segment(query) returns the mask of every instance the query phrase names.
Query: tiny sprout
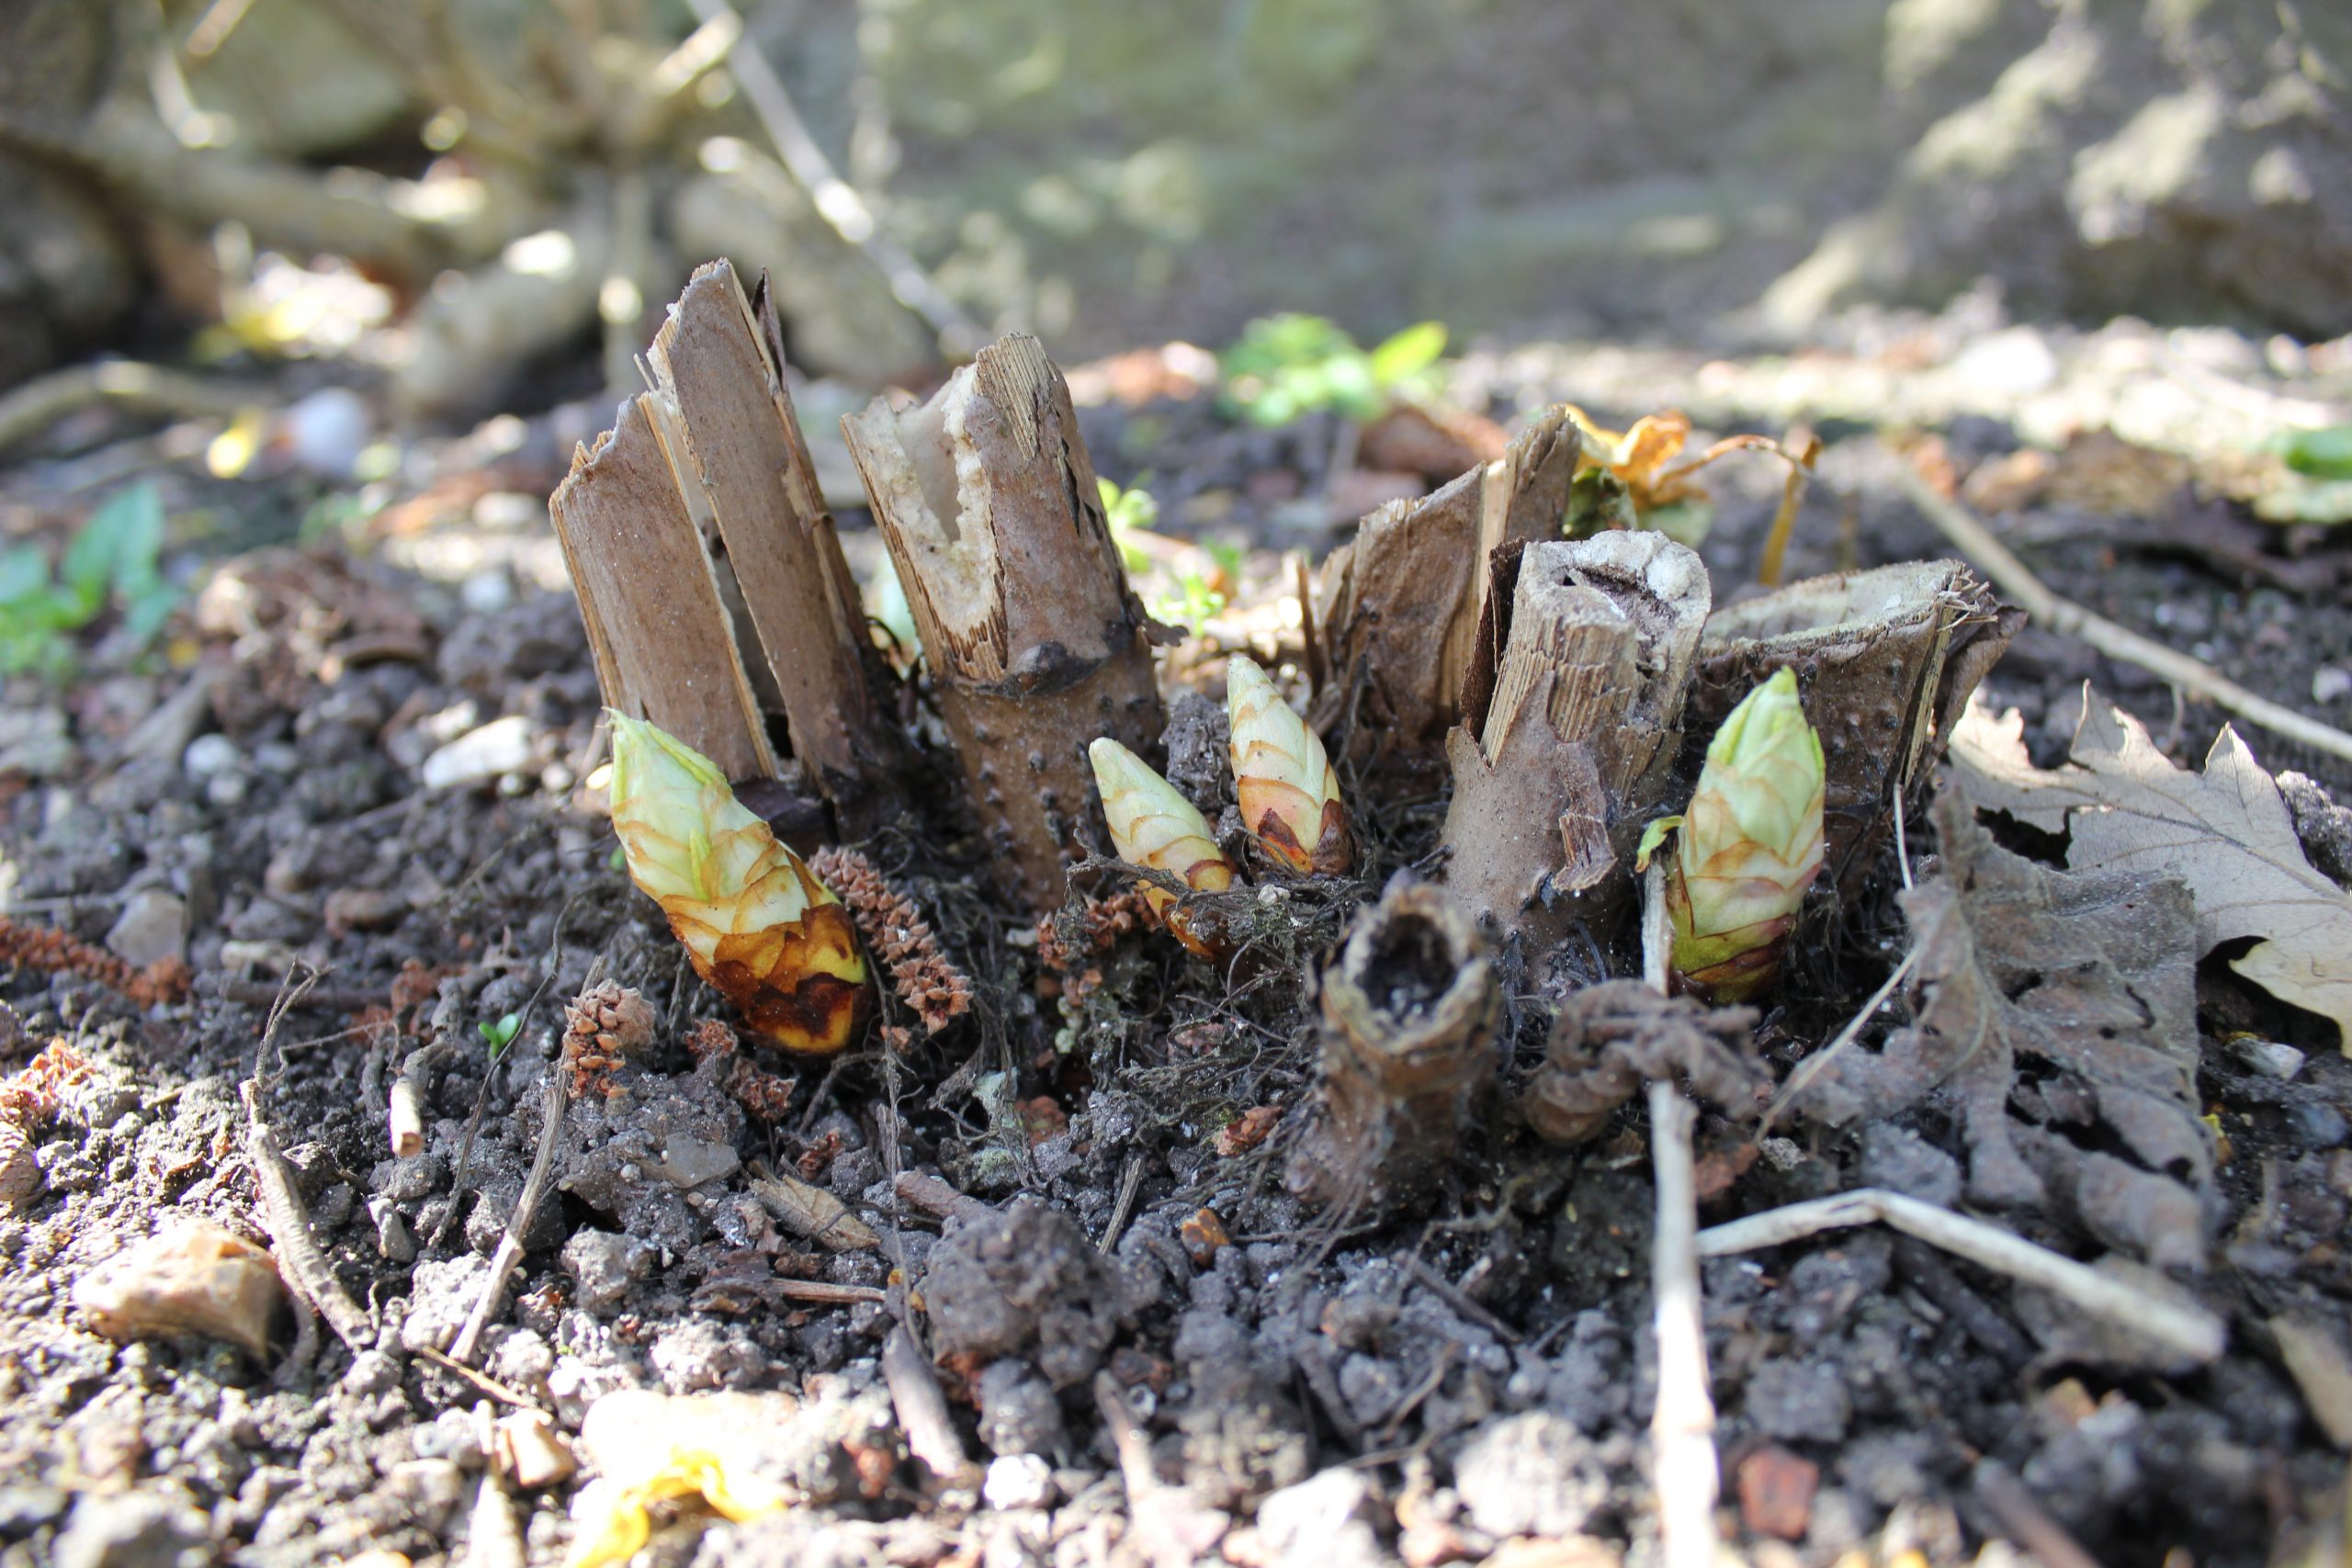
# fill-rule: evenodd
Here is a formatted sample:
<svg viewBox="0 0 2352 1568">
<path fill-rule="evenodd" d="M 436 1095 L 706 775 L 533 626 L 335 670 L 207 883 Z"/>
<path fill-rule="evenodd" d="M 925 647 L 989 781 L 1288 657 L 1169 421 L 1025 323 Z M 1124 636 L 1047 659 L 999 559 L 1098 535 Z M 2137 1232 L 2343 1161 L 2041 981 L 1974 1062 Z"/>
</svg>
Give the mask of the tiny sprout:
<svg viewBox="0 0 2352 1568">
<path fill-rule="evenodd" d="M 484 1021 L 477 1024 L 478 1032 L 488 1044 L 492 1061 L 496 1061 L 518 1032 L 522 1021 L 520 1013 L 510 1012 L 494 1021 Z"/>
</svg>

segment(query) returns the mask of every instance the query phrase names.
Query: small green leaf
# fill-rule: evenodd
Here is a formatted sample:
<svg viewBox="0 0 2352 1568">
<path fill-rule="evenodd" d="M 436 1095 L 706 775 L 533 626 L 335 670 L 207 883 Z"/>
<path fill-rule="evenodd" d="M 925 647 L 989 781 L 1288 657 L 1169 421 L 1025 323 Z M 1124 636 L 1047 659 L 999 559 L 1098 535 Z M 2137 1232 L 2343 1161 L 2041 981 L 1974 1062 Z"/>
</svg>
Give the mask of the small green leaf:
<svg viewBox="0 0 2352 1568">
<path fill-rule="evenodd" d="M 494 1062 L 516 1036 L 521 1023 L 520 1013 L 510 1012 L 492 1021 L 483 1021 L 477 1023 L 478 1032 L 486 1042 L 490 1049 L 492 1058 Z"/>
<path fill-rule="evenodd" d="M 1442 354 L 1448 339 L 1447 328 L 1440 321 L 1429 321 L 1406 328 L 1383 342 L 1370 353 L 1370 366 L 1374 381 L 1383 388 L 1394 387 L 1435 364 Z"/>
<path fill-rule="evenodd" d="M 165 523 L 160 492 L 153 483 L 142 483 L 118 492 L 102 504 L 82 526 L 68 548 L 60 571 L 65 586 L 95 614 L 104 604 L 109 590 L 125 590 L 155 582 Z"/>
<path fill-rule="evenodd" d="M 2290 469 L 2323 479 L 2352 479 L 2352 424 L 2341 424 L 2315 429 L 2289 431 L 2275 438 L 2274 447 Z"/>
<path fill-rule="evenodd" d="M 2352 479 L 2312 480 L 2303 479 L 2284 483 L 2255 498 L 2252 510 L 2264 521 L 2284 525 L 2331 525 L 2352 522 Z"/>
<path fill-rule="evenodd" d="M 48 560 L 39 547 L 23 543 L 0 552 L 0 606 L 11 605 L 48 590 L 51 579 Z"/>
<path fill-rule="evenodd" d="M 1637 846 L 1636 871 L 1646 871 L 1650 858 L 1669 834 L 1682 826 L 1684 818 L 1679 813 L 1657 818 L 1645 826 Z"/>
</svg>

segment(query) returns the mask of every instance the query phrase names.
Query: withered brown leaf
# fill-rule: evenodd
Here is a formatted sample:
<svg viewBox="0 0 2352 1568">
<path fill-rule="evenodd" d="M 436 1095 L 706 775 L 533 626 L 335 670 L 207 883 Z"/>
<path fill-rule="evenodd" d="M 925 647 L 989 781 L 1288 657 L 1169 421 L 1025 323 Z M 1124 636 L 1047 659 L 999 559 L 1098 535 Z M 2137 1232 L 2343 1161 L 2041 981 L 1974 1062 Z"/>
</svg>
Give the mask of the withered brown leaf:
<svg viewBox="0 0 2352 1568">
<path fill-rule="evenodd" d="M 1998 719 L 1973 706 L 1956 728 L 1951 750 L 1962 792 L 1978 807 L 2001 810 L 2044 830 L 2068 832 L 2067 864 L 2075 871 L 2114 870 L 2180 876 L 2192 890 L 2196 905 L 2198 953 L 2247 936 L 2260 940 L 2229 962 L 2234 970 L 2280 999 L 2332 1019 L 2352 1054 L 2352 897 L 2309 863 L 2276 784 L 2230 726 L 2220 731 L 2200 774 L 2173 766 L 2138 721 L 2086 689 L 2083 716 L 2064 768 L 2035 769 L 2025 750 L 2018 715 Z"/>
<path fill-rule="evenodd" d="M 1993 1206 L 2023 1206 L 2056 1200 L 2098 1238 L 2159 1265 L 2197 1267 L 2204 1260 L 2213 1154 L 2211 1135 L 2199 1115 L 2194 995 L 2195 908 L 2185 885 L 2147 873 L 2059 873 L 1999 847 L 1960 795 L 1948 790 L 1934 806 L 1944 874 L 1902 897 L 1920 953 L 1912 989 L 1916 1022 L 1893 1033 L 1878 1055 L 1857 1051 L 1826 1066 L 1794 1101 L 1804 1114 L 1834 1123 L 1896 1113 L 1935 1094 L 1949 1101 L 1962 1127 L 1970 1154 L 1969 1197 Z"/>
</svg>

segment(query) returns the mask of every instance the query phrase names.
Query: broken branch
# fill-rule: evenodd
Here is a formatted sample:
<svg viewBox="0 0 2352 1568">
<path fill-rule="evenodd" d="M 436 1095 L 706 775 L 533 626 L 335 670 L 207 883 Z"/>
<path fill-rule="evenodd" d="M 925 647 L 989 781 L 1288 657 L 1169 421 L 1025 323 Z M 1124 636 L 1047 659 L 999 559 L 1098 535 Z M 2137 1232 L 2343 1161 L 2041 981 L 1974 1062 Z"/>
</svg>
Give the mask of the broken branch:
<svg viewBox="0 0 2352 1568">
<path fill-rule="evenodd" d="M 2352 735 L 2256 694 L 2196 659 L 2144 637 L 2054 593 L 1966 508 L 1937 493 L 1899 455 L 1894 463 L 1895 477 L 1907 498 L 2006 593 L 2018 602 L 2035 623 L 2060 634 L 2075 637 L 2105 656 L 2143 668 L 2254 724 L 2297 743 L 2338 759 L 2352 760 Z"/>
<path fill-rule="evenodd" d="M 2143 1335 L 2202 1365 L 2219 1359 L 2227 1340 L 2224 1324 L 2204 1309 L 2167 1302 L 1988 1224 L 1887 1190 L 1860 1189 L 1754 1214 L 1699 1232 L 1696 1247 L 1702 1257 L 1724 1256 L 1792 1243 L 1826 1230 L 1879 1222 L 1983 1266 L 2066 1299 L 2080 1308 Z"/>
<path fill-rule="evenodd" d="M 1035 914 L 1061 904 L 1063 863 L 1080 852 L 1080 829 L 1093 818 L 1086 744 L 1102 735 L 1140 749 L 1160 733 L 1161 715 L 1142 607 L 1126 582 L 1065 382 L 1035 338 L 1014 333 L 986 348 L 926 404 L 895 409 L 885 399 L 843 420 L 844 433 L 907 597 L 989 852 L 1006 891 Z"/>
<path fill-rule="evenodd" d="M 1317 1201 L 1381 1210 L 1424 1197 L 1450 1160 L 1473 1113 L 1490 1090 L 1498 1066 L 1492 1043 L 1500 1011 L 1500 980 L 1468 917 L 1443 890 L 1399 876 L 1374 907 L 1358 917 L 1338 961 L 1322 977 L 1322 1067 L 1315 1119 L 1292 1158 L 1290 1185 Z"/>
</svg>

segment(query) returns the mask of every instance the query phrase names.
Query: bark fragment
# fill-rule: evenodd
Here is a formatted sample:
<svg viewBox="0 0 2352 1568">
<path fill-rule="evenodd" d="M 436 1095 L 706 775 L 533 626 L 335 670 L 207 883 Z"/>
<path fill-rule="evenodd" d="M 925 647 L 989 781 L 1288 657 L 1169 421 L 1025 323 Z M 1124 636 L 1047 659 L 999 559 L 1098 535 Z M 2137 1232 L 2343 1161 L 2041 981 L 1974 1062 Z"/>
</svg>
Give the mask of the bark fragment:
<svg viewBox="0 0 2352 1568">
<path fill-rule="evenodd" d="M 698 268 L 655 339 L 649 356 L 660 400 L 675 411 L 684 446 L 678 477 L 706 504 L 756 638 L 748 658 L 760 660 L 781 702 L 793 752 L 847 831 L 861 834 L 895 814 L 903 743 L 889 709 L 895 681 L 873 648 L 856 586 L 847 568 L 786 386 L 781 339 L 765 278 L 748 299 L 729 263 L 718 260 Z"/>
<path fill-rule="evenodd" d="M 606 705 L 652 723 L 706 756 L 730 779 L 774 776 L 777 770 L 714 570 L 657 430 L 654 399 L 649 392 L 622 402 L 614 428 L 575 453 L 571 471 L 550 498 L 549 511 L 575 588 Z"/>
<path fill-rule="evenodd" d="M 1909 563 L 1807 580 L 1716 612 L 1708 620 L 1690 690 L 1687 731 L 1700 747 L 1741 698 L 1779 667 L 1795 670 L 1806 713 L 1823 741 L 1826 768 L 1825 871 L 1842 896 L 1856 892 L 1899 795 L 1911 806 L 1924 800 L 1938 759 L 1971 694 L 2022 623 L 2021 614 L 1998 604 L 1988 588 L 1959 561 Z"/>
<path fill-rule="evenodd" d="M 1581 434 L 1564 410 L 1553 410 L 1521 431 L 1500 459 L 1474 468 L 1420 502 L 1389 503 L 1363 518 L 1353 541 L 1330 554 L 1313 588 L 1308 663 L 1317 686 L 1308 719 L 1317 732 L 1342 731 L 1342 750 L 1360 765 L 1377 757 L 1384 765 L 1433 770 L 1442 758 L 1487 593 L 1487 558 L 1498 547 L 1557 536 L 1583 446 Z"/>
<path fill-rule="evenodd" d="M 1577 918 L 1597 925 L 1619 910 L 1634 887 L 1630 869 L 1642 821 L 1662 800 L 1679 745 L 1684 689 L 1712 598 L 1708 579 L 1695 554 L 1655 533 L 1613 532 L 1579 541 L 1547 541 L 1496 554 L 1489 599 L 1462 693 L 1463 721 L 1447 739 L 1454 791 L 1441 840 L 1449 853 L 1444 880 L 1480 925 L 1517 939 L 1531 960 L 1553 949 Z"/>
<path fill-rule="evenodd" d="M 1469 917 L 1443 889 L 1401 877 L 1392 881 L 1377 905 L 1359 915 L 1337 963 L 1321 976 L 1322 1065 L 1315 1117 L 1291 1158 L 1289 1184 L 1314 1201 L 1375 1213 L 1425 1198 L 1452 1158 L 1466 1123 L 1491 1091 L 1498 1066 L 1493 1041 L 1501 1009 L 1499 977 Z"/>
<path fill-rule="evenodd" d="M 927 403 L 895 409 L 884 399 L 843 421 L 844 431 L 900 580 L 1004 890 L 1036 913 L 1059 906 L 1064 895 L 1062 870 L 1092 811 L 1087 742 L 1105 734 L 1140 750 L 1161 731 L 1161 714 L 1146 634 L 1148 619 L 1125 580 L 1064 381 L 1035 338 L 1014 333 L 988 347 Z"/>
</svg>

